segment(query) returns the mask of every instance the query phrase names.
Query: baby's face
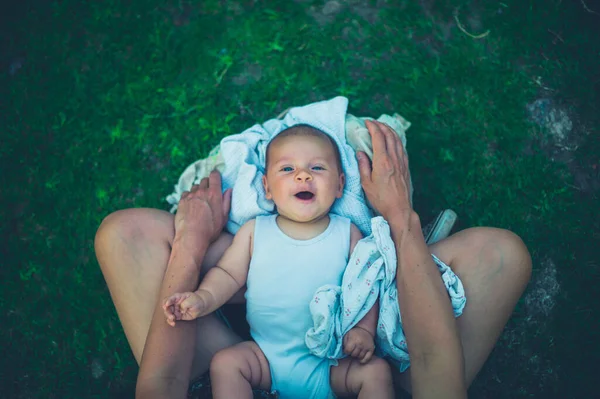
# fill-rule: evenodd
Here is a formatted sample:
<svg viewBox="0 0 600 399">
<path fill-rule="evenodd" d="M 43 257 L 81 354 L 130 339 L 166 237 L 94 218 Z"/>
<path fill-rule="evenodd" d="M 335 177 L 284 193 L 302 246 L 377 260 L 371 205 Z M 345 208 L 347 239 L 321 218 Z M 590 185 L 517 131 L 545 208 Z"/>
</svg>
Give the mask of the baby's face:
<svg viewBox="0 0 600 399">
<path fill-rule="evenodd" d="M 343 192 L 344 182 L 344 176 L 338 168 L 334 149 L 331 142 L 325 137 L 301 136 L 289 136 L 272 143 L 269 149 L 269 165 L 263 180 L 267 200 L 273 200 L 277 207 L 278 213 L 289 219 L 299 222 L 310 222 L 319 219 L 328 213 L 336 198 L 340 198 Z"/>
</svg>

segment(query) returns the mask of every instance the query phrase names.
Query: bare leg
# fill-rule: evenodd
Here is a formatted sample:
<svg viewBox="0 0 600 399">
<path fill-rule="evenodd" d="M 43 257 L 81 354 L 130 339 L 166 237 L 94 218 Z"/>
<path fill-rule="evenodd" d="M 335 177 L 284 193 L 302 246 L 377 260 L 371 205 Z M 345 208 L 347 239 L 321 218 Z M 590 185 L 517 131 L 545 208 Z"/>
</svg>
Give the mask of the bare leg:
<svg viewBox="0 0 600 399">
<path fill-rule="evenodd" d="M 339 361 L 338 365 L 331 368 L 330 380 L 332 389 L 336 395 L 341 397 L 358 395 L 358 399 L 376 398 L 381 399 L 394 399 L 394 394 L 391 369 L 387 362 L 380 358 L 374 356 L 367 364 L 362 364 L 356 359 L 348 357 Z"/>
<path fill-rule="evenodd" d="M 507 230 L 479 227 L 461 231 L 431 246 L 429 250 L 450 266 L 460 278 L 466 291 L 467 303 L 462 314 L 457 320 L 465 361 L 465 374 L 467 386 L 471 384 L 488 357 L 530 279 L 531 271 L 531 259 L 527 248 L 519 237 Z M 395 381 L 410 393 L 410 369 L 401 374 L 395 373 Z"/>
<path fill-rule="evenodd" d="M 212 394 L 215 399 L 246 398 L 250 399 L 253 398 L 252 388 L 257 388 L 265 390 L 270 390 L 271 384 L 271 378 L 269 364 L 264 354 L 255 342 L 251 341 L 246 341 L 220 351 L 213 357 L 210 366 L 210 372 L 212 388 Z"/>
<path fill-rule="evenodd" d="M 97 232 L 95 242 L 96 254 L 129 343 L 138 364 L 140 361 L 161 285 L 169 257 L 174 233 L 173 215 L 167 212 L 154 209 L 129 209 L 116 212 L 105 218 Z M 198 320 L 196 353 L 192 370 L 192 376 L 196 377 L 207 370 L 211 358 L 219 350 L 242 341 L 215 316 L 211 315 Z M 229 234 L 222 234 L 220 238 L 210 247 L 202 266 L 202 273 L 214 266 L 225 250 L 230 245 L 232 238 Z"/>
</svg>

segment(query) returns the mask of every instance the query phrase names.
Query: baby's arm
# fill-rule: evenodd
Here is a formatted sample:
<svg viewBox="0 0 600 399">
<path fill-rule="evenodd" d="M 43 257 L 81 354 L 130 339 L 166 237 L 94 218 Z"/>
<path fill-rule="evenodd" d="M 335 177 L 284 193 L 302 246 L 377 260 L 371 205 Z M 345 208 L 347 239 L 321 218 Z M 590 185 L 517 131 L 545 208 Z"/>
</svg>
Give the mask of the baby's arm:
<svg viewBox="0 0 600 399">
<path fill-rule="evenodd" d="M 374 339 L 376 331 L 379 311 L 379 305 L 377 300 L 368 313 L 344 336 L 343 342 L 344 352 L 352 357 L 360 359 L 361 363 L 367 363 L 371 358 L 374 352 Z M 358 241 L 362 238 L 362 234 L 353 223 L 351 226 L 351 237 L 350 254 L 352 253 Z"/>
<path fill-rule="evenodd" d="M 251 256 L 252 242 L 254 227 L 254 219 L 242 226 L 235 236 L 231 245 L 226 251 L 215 267 L 208 271 L 206 275 L 195 292 L 177 293 L 166 299 L 163 307 L 167 321 L 170 325 L 174 326 L 176 320 L 193 320 L 213 312 L 224 304 L 245 285 L 247 278 Z"/>
</svg>

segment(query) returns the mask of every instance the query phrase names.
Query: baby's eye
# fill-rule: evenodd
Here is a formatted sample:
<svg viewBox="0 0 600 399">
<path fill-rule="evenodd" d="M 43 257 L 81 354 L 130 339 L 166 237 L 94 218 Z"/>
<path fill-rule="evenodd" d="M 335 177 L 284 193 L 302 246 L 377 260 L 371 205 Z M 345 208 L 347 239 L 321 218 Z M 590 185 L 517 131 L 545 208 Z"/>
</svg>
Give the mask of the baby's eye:
<svg viewBox="0 0 600 399">
<path fill-rule="evenodd" d="M 287 167 L 284 167 L 280 170 L 284 172 L 289 172 L 293 171 L 293 168 L 289 166 L 285 166 Z"/>
<path fill-rule="evenodd" d="M 321 170 L 325 170 L 325 168 L 321 166 L 314 166 L 312 169 L 314 170 L 321 171 Z"/>
</svg>

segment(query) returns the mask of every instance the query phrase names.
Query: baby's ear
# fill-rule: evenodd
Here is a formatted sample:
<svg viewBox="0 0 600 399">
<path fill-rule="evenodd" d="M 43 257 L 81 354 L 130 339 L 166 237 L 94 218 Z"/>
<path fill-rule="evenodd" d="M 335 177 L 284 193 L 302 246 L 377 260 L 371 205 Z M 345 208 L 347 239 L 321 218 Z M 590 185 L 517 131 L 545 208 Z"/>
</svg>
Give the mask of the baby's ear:
<svg viewBox="0 0 600 399">
<path fill-rule="evenodd" d="M 262 177 L 262 181 L 266 196 L 265 196 L 267 200 L 272 200 L 272 195 L 270 192 L 267 179 L 266 176 L 266 174 L 265 173 Z"/>
<path fill-rule="evenodd" d="M 341 172 L 339 178 L 339 186 L 338 191 L 336 194 L 336 198 L 340 198 L 342 197 L 345 184 L 345 176 L 343 172 Z"/>
</svg>

